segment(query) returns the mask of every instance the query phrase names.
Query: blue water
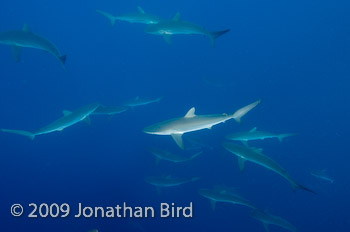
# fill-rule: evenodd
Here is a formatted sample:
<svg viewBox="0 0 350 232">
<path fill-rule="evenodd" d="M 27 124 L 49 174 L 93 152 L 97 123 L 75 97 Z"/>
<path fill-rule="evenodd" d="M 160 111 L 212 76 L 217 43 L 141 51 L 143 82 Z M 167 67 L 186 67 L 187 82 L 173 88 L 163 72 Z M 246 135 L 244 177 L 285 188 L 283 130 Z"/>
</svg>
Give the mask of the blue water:
<svg viewBox="0 0 350 232">
<path fill-rule="evenodd" d="M 118 105 L 137 96 L 153 98 L 163 96 L 162 101 L 133 109 L 113 117 L 93 116 L 91 126 L 79 123 L 63 131 L 40 136 L 32 141 L 22 136 L 0 133 L 0 219 L 2 231 L 88 231 L 95 228 L 102 232 L 115 231 L 264 231 L 262 224 L 249 216 L 250 208 L 218 202 L 215 212 L 211 209 L 209 200 L 196 193 L 199 188 L 210 188 L 217 185 L 231 186 L 261 209 L 288 220 L 300 231 L 350 231 L 349 146 L 349 75 L 350 3 L 346 1 L 277 1 L 273 0 L 223 1 L 194 0 L 162 1 L 157 0 L 139 1 L 87 1 L 81 3 L 64 0 L 31 0 L 3 0 L 0 9 L 0 31 L 21 29 L 24 23 L 30 25 L 32 31 L 51 40 L 67 58 L 65 69 L 54 56 L 34 49 L 23 49 L 20 63 L 13 62 L 10 46 L 0 45 L 0 107 L 0 128 L 5 128 L 35 131 L 62 116 L 61 110 L 73 110 L 92 102 L 110 105 Z M 147 150 L 150 146 L 157 145 L 175 152 L 180 151 L 170 137 L 144 134 L 141 129 L 151 124 L 175 117 L 183 116 L 194 105 L 198 114 L 230 113 L 262 97 L 262 103 L 243 118 L 242 124 L 230 121 L 207 130 L 197 131 L 183 137 L 195 136 L 213 149 L 205 149 L 201 156 L 190 162 L 178 165 L 163 161 L 157 167 L 153 157 Z M 66 218 L 28 218 L 31 203 L 69 203 L 75 211 L 79 202 L 89 206 L 113 206 L 125 202 L 131 206 L 152 206 L 158 209 L 161 202 L 175 203 L 180 206 L 194 205 L 193 218 L 168 219 L 161 218 L 129 219 L 116 218 L 78 219 L 71 215 Z M 254 127 L 271 132 L 293 132 L 299 134 L 280 143 L 276 140 L 255 141 L 251 145 L 264 148 L 264 153 L 278 162 L 298 181 L 316 191 L 317 195 L 300 190 L 294 192 L 288 182 L 278 175 L 249 162 L 242 174 L 239 170 L 236 157 L 224 150 L 220 145 L 227 133 L 249 130 Z M 196 23 L 210 30 L 222 30 L 230 28 L 230 32 L 217 39 L 213 49 L 208 38 L 201 36 L 173 36 L 170 46 L 159 36 L 144 33 L 144 25 L 117 21 L 114 27 L 102 16 L 94 11 L 98 9 L 116 14 L 134 12 L 141 5 L 145 11 L 169 19 L 180 11 L 183 20 Z M 155 188 L 144 181 L 144 177 L 151 175 L 170 175 L 184 177 L 201 176 L 199 181 L 177 187 L 164 188 L 159 195 Z M 333 184 L 311 176 L 309 171 L 326 169 L 335 180 Z M 21 203 L 25 210 L 23 217 L 13 217 L 10 212 L 11 204 Z M 271 226 L 271 231 L 285 231 L 281 228 Z"/>
</svg>

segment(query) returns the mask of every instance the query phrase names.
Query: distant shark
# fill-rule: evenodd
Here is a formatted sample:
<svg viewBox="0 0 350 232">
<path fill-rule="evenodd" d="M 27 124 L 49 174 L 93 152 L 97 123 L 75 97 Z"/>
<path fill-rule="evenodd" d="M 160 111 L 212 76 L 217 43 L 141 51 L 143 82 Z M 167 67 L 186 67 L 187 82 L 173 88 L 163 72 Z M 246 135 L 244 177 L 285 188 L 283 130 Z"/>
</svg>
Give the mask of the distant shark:
<svg viewBox="0 0 350 232">
<path fill-rule="evenodd" d="M 239 145 L 229 142 L 224 142 L 223 147 L 228 151 L 232 153 L 238 157 L 238 161 L 240 169 L 243 170 L 245 165 L 245 161 L 250 161 L 262 166 L 280 175 L 290 182 L 291 186 L 292 184 L 293 189 L 298 188 L 311 192 L 315 194 L 315 192 L 298 183 L 292 178 L 288 174 L 285 169 L 284 169 L 272 159 L 265 155 L 260 151 L 256 149 L 250 148 L 246 146 L 243 146 Z"/>
<path fill-rule="evenodd" d="M 222 35 L 230 31 L 230 29 L 219 31 L 212 32 L 208 31 L 202 27 L 189 22 L 182 21 L 180 15 L 180 13 L 177 13 L 174 18 L 170 21 L 162 21 L 158 23 L 153 25 L 149 25 L 146 29 L 146 32 L 150 34 L 158 35 L 162 35 L 166 42 L 171 43 L 171 35 L 180 34 L 190 35 L 194 34 L 203 35 L 209 37 L 213 47 L 215 44 L 215 40 Z"/>
<path fill-rule="evenodd" d="M 176 163 L 184 162 L 192 160 L 201 154 L 202 154 L 202 152 L 198 152 L 190 156 L 188 156 L 180 155 L 169 152 L 169 151 L 157 148 L 150 148 L 149 151 L 156 157 L 157 161 L 157 163 L 161 160 L 165 160 Z"/>
<path fill-rule="evenodd" d="M 270 231 L 268 226 L 271 225 L 269 224 L 275 225 L 290 231 L 295 232 L 298 230 L 290 223 L 284 219 L 280 217 L 269 214 L 267 212 L 263 212 L 258 210 L 256 210 L 252 212 L 250 216 L 257 220 L 261 221 L 266 231 L 267 232 L 269 232 Z"/>
<path fill-rule="evenodd" d="M 90 124 L 90 122 L 89 115 L 95 111 L 99 106 L 99 104 L 95 103 L 80 108 L 75 111 L 71 112 L 66 110 L 63 111 L 64 116 L 63 117 L 44 127 L 35 132 L 24 131 L 20 130 L 0 129 L 4 132 L 11 133 L 26 136 L 33 140 L 37 135 L 41 135 L 46 134 L 57 131 L 61 131 L 66 128 L 71 126 L 83 120 L 89 124 Z"/>
<path fill-rule="evenodd" d="M 136 8 L 138 9 L 137 13 L 123 14 L 117 16 L 113 16 L 112 14 L 99 10 L 97 10 L 95 11 L 103 15 L 109 19 L 112 25 L 114 25 L 116 20 L 125 21 L 132 23 L 152 24 L 156 24 L 160 22 L 161 20 L 160 18 L 154 15 L 146 13 L 145 12 L 141 7 Z"/>
<path fill-rule="evenodd" d="M 328 175 L 326 170 L 324 169 L 322 170 L 315 170 L 311 172 L 311 175 L 315 177 L 329 182 L 331 183 L 335 182 L 333 181 L 335 180 Z"/>
<path fill-rule="evenodd" d="M 216 201 L 217 202 L 225 202 L 234 204 L 243 205 L 253 209 L 256 209 L 256 207 L 252 205 L 249 201 L 243 198 L 230 190 L 220 189 L 200 189 L 199 188 L 198 193 L 204 197 L 210 199 L 213 210 L 215 210 Z"/>
<path fill-rule="evenodd" d="M 61 55 L 61 54 L 54 44 L 53 45 L 50 41 L 43 37 L 38 35 L 31 32 L 27 24 L 23 25 L 23 30 L 19 31 L 14 31 L 0 32 L 0 44 L 11 45 L 13 50 L 13 55 L 17 63 L 20 61 L 20 54 L 22 48 L 33 48 L 45 51 L 52 54 L 58 58 L 64 66 L 66 59 L 66 55 Z"/>
<path fill-rule="evenodd" d="M 233 133 L 226 136 L 227 139 L 232 140 L 240 141 L 245 142 L 252 140 L 262 140 L 272 138 L 277 138 L 280 142 L 284 141 L 282 140 L 287 137 L 296 135 L 295 133 L 291 133 L 277 134 L 272 133 L 263 131 L 257 131 L 257 129 L 255 126 L 253 129 L 248 132 L 245 132 Z"/>
<path fill-rule="evenodd" d="M 154 103 L 158 102 L 162 100 L 162 97 L 151 99 L 145 98 L 141 98 L 138 96 L 133 99 L 125 102 L 123 105 L 129 107 L 134 107 L 146 105 L 153 103 Z"/>
<path fill-rule="evenodd" d="M 196 131 L 204 129 L 211 129 L 213 126 L 231 119 L 234 119 L 238 122 L 240 122 L 241 118 L 247 113 L 259 104 L 262 100 L 259 100 L 242 108 L 238 110 L 233 114 L 225 114 L 203 115 L 195 115 L 195 107 L 191 108 L 184 117 L 176 118 L 165 121 L 146 127 L 143 131 L 148 134 L 165 135 L 171 135 L 172 137 L 180 148 L 184 149 L 184 145 L 182 139 L 182 135 L 189 132 Z"/>
<path fill-rule="evenodd" d="M 169 187 L 176 186 L 196 181 L 200 179 L 199 177 L 187 178 L 177 178 L 169 176 L 167 177 L 160 177 L 150 176 L 145 178 L 145 181 L 148 183 L 158 187 Z"/>
<path fill-rule="evenodd" d="M 122 113 L 128 110 L 128 108 L 123 106 L 109 106 L 99 105 L 99 107 L 91 114 L 98 115 L 107 115 L 111 116 L 117 114 Z"/>
</svg>

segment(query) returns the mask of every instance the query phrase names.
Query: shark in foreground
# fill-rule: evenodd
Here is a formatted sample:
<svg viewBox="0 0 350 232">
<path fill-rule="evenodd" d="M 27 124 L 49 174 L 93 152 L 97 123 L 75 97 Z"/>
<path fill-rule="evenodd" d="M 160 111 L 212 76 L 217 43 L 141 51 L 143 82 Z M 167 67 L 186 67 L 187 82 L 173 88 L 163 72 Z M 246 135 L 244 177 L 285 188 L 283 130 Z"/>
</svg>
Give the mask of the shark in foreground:
<svg viewBox="0 0 350 232">
<path fill-rule="evenodd" d="M 134 107 L 146 105 L 153 103 L 155 103 L 161 101 L 162 97 L 152 99 L 144 98 L 140 98 L 138 95 L 137 97 L 131 100 L 125 102 L 124 105 L 125 106 L 130 107 Z"/>
<path fill-rule="evenodd" d="M 45 51 L 52 54 L 58 58 L 64 66 L 66 59 L 66 55 L 61 55 L 61 54 L 54 44 L 53 45 L 50 41 L 43 37 L 33 33 L 26 24 L 23 26 L 23 30 L 0 32 L 0 44 L 3 44 L 12 46 L 13 55 L 17 63 L 20 61 L 20 54 L 22 48 L 33 48 Z"/>
<path fill-rule="evenodd" d="M 289 175 L 282 167 L 273 160 L 267 156 L 263 154 L 260 150 L 255 149 L 244 146 L 239 145 L 229 142 L 224 142 L 223 147 L 230 152 L 234 154 L 238 157 L 238 161 L 240 169 L 243 170 L 245 165 L 246 160 L 253 162 L 266 168 L 280 175 L 290 182 L 291 186 L 292 184 L 293 189 L 299 188 L 313 193 L 316 194 L 315 192 L 298 183 L 292 178 Z"/>
<path fill-rule="evenodd" d="M 254 206 L 247 200 L 230 190 L 229 191 L 224 189 L 200 189 L 199 188 L 198 193 L 204 197 L 210 199 L 213 210 L 215 210 L 216 201 L 217 202 L 225 202 L 234 204 L 243 205 L 253 209 L 257 208 Z"/>
<path fill-rule="evenodd" d="M 96 10 L 96 11 L 109 19 L 112 25 L 114 25 L 116 20 L 125 21 L 132 23 L 152 24 L 156 24 L 160 22 L 161 20 L 160 18 L 154 15 L 146 13 L 145 12 L 141 7 L 137 7 L 138 11 L 135 13 L 126 14 L 122 14 L 117 16 L 113 16 L 112 14 L 99 10 Z"/>
<path fill-rule="evenodd" d="M 226 136 L 227 139 L 231 140 L 240 141 L 246 143 L 247 141 L 254 140 L 262 140 L 272 138 L 277 138 L 280 142 L 284 141 L 282 140 L 287 137 L 297 135 L 293 133 L 276 134 L 268 132 L 262 131 L 258 131 L 256 127 L 254 128 L 248 132 L 233 133 Z"/>
<path fill-rule="evenodd" d="M 242 108 L 238 110 L 232 114 L 224 114 L 202 115 L 195 115 L 195 107 L 191 108 L 184 117 L 176 118 L 165 121 L 146 127 L 143 131 L 148 134 L 165 135 L 171 135 L 172 137 L 180 148 L 184 149 L 184 145 L 182 139 L 182 135 L 189 132 L 196 131 L 204 129 L 211 129 L 215 125 L 219 124 L 231 119 L 234 119 L 238 122 L 240 122 L 241 118 L 247 113 L 259 104 L 262 100 L 259 100 Z"/>
<path fill-rule="evenodd" d="M 269 214 L 268 213 L 257 210 L 255 210 L 249 215 L 252 217 L 257 220 L 262 222 L 266 232 L 268 232 L 270 231 L 268 226 L 271 224 L 277 226 L 281 227 L 287 230 L 294 232 L 298 231 L 297 230 L 293 225 L 284 219 L 280 217 Z"/>
<path fill-rule="evenodd" d="M 65 110 L 63 112 L 64 116 L 63 117 L 44 127 L 35 132 L 24 131 L 20 130 L 0 129 L 4 132 L 11 133 L 26 136 L 33 140 L 37 135 L 41 135 L 46 134 L 57 131 L 61 131 L 66 128 L 71 126 L 81 121 L 84 121 L 90 124 L 90 120 L 89 115 L 95 111 L 99 106 L 99 104 L 95 103 L 80 108 L 73 112 Z"/>
<path fill-rule="evenodd" d="M 170 21 L 162 21 L 157 24 L 151 25 L 149 25 L 146 29 L 146 33 L 157 35 L 162 35 L 165 40 L 167 43 L 171 43 L 171 35 L 180 34 L 191 35 L 195 34 L 202 35 L 209 37 L 211 41 L 213 48 L 215 45 L 215 40 L 222 35 L 230 31 L 230 29 L 228 29 L 220 31 L 211 32 L 202 27 L 189 22 L 183 21 L 181 19 L 180 13 L 177 13 L 174 18 Z"/>
<path fill-rule="evenodd" d="M 311 172 L 311 175 L 315 177 L 329 182 L 332 183 L 334 182 L 334 179 L 328 176 L 327 172 L 324 168 L 323 170 L 315 170 Z"/>
<path fill-rule="evenodd" d="M 107 115 L 111 116 L 117 114 L 122 113 L 128 110 L 128 108 L 123 106 L 109 106 L 99 105 L 99 107 L 91 114 L 98 115 Z"/>
<path fill-rule="evenodd" d="M 157 160 L 157 164 L 160 160 L 165 160 L 176 163 L 184 162 L 192 160 L 201 154 L 202 154 L 202 152 L 198 152 L 190 156 L 187 156 L 175 154 L 168 151 L 157 148 L 150 148 L 149 150 L 156 158 Z"/>
</svg>

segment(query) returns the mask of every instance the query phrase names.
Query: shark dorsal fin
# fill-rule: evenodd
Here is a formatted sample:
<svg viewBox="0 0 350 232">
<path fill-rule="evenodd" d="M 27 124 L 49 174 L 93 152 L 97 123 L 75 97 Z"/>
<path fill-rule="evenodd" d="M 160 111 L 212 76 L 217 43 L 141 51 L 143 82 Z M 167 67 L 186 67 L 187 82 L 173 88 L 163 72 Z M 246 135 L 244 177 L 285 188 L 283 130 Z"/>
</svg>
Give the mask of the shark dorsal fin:
<svg viewBox="0 0 350 232">
<path fill-rule="evenodd" d="M 31 32 L 30 27 L 29 28 L 28 24 L 24 24 L 22 30 L 25 32 Z"/>
<path fill-rule="evenodd" d="M 172 20 L 177 22 L 180 21 L 181 21 L 181 16 L 179 12 L 177 12 L 175 16 L 174 16 Z"/>
<path fill-rule="evenodd" d="M 67 110 L 64 110 L 62 111 L 64 116 L 70 115 L 72 112 Z"/>
<path fill-rule="evenodd" d="M 192 118 L 196 116 L 195 113 L 195 107 L 193 107 L 186 113 L 185 118 Z"/>
<path fill-rule="evenodd" d="M 144 14 L 145 14 L 145 12 L 139 5 L 137 8 L 139 13 Z"/>
<path fill-rule="evenodd" d="M 248 132 L 254 132 L 258 129 L 255 127 L 253 128 Z"/>
</svg>

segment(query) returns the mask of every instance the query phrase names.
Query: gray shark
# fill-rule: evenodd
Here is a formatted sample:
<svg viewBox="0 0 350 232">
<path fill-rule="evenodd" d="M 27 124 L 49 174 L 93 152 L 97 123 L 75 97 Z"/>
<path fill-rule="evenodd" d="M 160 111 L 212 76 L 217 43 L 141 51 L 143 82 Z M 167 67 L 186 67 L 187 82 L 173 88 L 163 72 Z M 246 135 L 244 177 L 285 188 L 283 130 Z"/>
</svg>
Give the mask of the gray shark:
<svg viewBox="0 0 350 232">
<path fill-rule="evenodd" d="M 162 97 L 156 98 L 155 99 L 141 98 L 138 96 L 136 98 L 125 102 L 124 105 L 125 106 L 130 107 L 134 107 L 146 105 L 153 103 L 155 103 L 161 101 Z"/>
<path fill-rule="evenodd" d="M 176 163 L 184 162 L 192 160 L 201 154 L 202 154 L 202 152 L 198 152 L 190 156 L 187 156 L 175 154 L 163 149 L 155 148 L 154 147 L 149 149 L 150 153 L 151 153 L 156 157 L 157 161 L 157 163 L 161 160 L 165 160 Z"/>
<path fill-rule="evenodd" d="M 24 30 L 0 32 L 0 44 L 11 45 L 13 50 L 13 55 L 17 63 L 20 59 L 21 48 L 33 48 L 45 51 L 52 54 L 58 58 L 62 64 L 65 64 L 66 59 L 66 55 L 61 55 L 61 54 L 54 44 L 52 44 L 49 40 L 30 31 L 29 27 L 25 24 L 22 29 Z"/>
<path fill-rule="evenodd" d="M 165 121 L 146 127 L 143 131 L 148 134 L 165 135 L 171 135 L 180 148 L 184 149 L 183 141 L 182 140 L 182 136 L 184 133 L 206 129 L 211 129 L 213 126 L 231 119 L 235 119 L 237 122 L 240 122 L 241 118 L 247 113 L 259 104 L 261 100 L 255 102 L 238 110 L 233 114 L 224 114 L 202 115 L 195 115 L 195 107 L 191 108 L 184 117 L 176 118 Z"/>
<path fill-rule="evenodd" d="M 256 127 L 254 128 L 248 132 L 245 132 L 233 133 L 226 136 L 227 139 L 232 140 L 240 141 L 245 142 L 252 140 L 262 140 L 272 138 L 277 138 L 280 142 L 284 141 L 282 140 L 287 137 L 297 135 L 293 133 L 276 134 L 268 132 L 262 131 L 257 131 Z"/>
<path fill-rule="evenodd" d="M 224 142 L 223 145 L 224 148 L 238 157 L 238 161 L 240 169 L 243 170 L 244 168 L 245 163 L 247 160 L 253 162 L 266 168 L 280 175 L 290 182 L 293 188 L 294 189 L 298 188 L 311 192 L 315 194 L 315 192 L 298 183 L 293 179 L 292 179 L 286 171 L 278 164 L 273 160 L 267 156 L 262 153 L 261 151 L 245 146 L 238 145 L 230 142 Z"/>
<path fill-rule="evenodd" d="M 315 170 L 311 172 L 311 175 L 317 178 L 333 183 L 334 182 L 334 178 L 333 180 L 332 178 L 328 176 L 327 172 L 324 168 L 323 170 Z"/>
<path fill-rule="evenodd" d="M 270 231 L 268 226 L 271 225 L 269 224 L 275 225 L 290 231 L 295 232 L 298 230 L 290 223 L 284 219 L 280 217 L 269 214 L 268 213 L 257 210 L 255 210 L 249 215 L 252 217 L 257 220 L 262 222 L 266 232 L 268 232 Z"/>
<path fill-rule="evenodd" d="M 98 115 L 109 115 L 111 116 L 117 114 L 122 113 L 128 110 L 128 108 L 123 106 L 109 106 L 99 105 L 99 107 L 91 114 Z"/>
<path fill-rule="evenodd" d="M 116 20 L 125 21 L 132 23 L 152 24 L 156 24 L 160 22 L 161 20 L 160 18 L 154 15 L 146 13 L 145 12 L 141 7 L 136 8 L 138 9 L 137 13 L 123 14 L 117 16 L 113 16 L 112 14 L 99 10 L 97 10 L 95 11 L 103 15 L 109 19 L 112 25 L 114 25 Z"/>
<path fill-rule="evenodd" d="M 225 202 L 234 204 L 243 205 L 253 209 L 256 209 L 256 207 L 252 205 L 249 201 L 243 198 L 230 190 L 220 189 L 200 189 L 199 188 L 198 193 L 204 197 L 210 199 L 213 210 L 215 210 L 216 201 L 217 202 Z"/>
<path fill-rule="evenodd" d="M 145 181 L 148 183 L 158 187 L 169 187 L 176 186 L 196 181 L 200 179 L 199 177 L 185 178 L 176 178 L 169 176 L 165 177 L 161 177 L 149 176 L 150 177 L 145 177 Z"/>
<path fill-rule="evenodd" d="M 93 112 L 98 108 L 99 104 L 95 103 L 80 108 L 75 111 L 71 112 L 66 110 L 63 111 L 64 116 L 63 117 L 44 127 L 35 132 L 24 131 L 20 130 L 0 129 L 4 132 L 11 133 L 26 136 L 33 140 L 37 135 L 41 135 L 46 134 L 57 131 L 61 131 L 66 128 L 71 126 L 83 120 L 90 124 L 90 122 L 89 115 Z"/>
<path fill-rule="evenodd" d="M 179 13 L 177 13 L 174 18 L 170 21 L 162 21 L 157 24 L 151 25 L 149 25 L 146 29 L 146 33 L 157 35 L 162 35 L 165 40 L 167 43 L 171 43 L 171 35 L 179 34 L 190 35 L 194 34 L 203 35 L 209 37 L 213 47 L 215 44 L 215 40 L 222 35 L 230 31 L 230 29 L 219 31 L 211 32 L 202 27 L 192 23 L 188 22 L 182 21 Z"/>
</svg>

